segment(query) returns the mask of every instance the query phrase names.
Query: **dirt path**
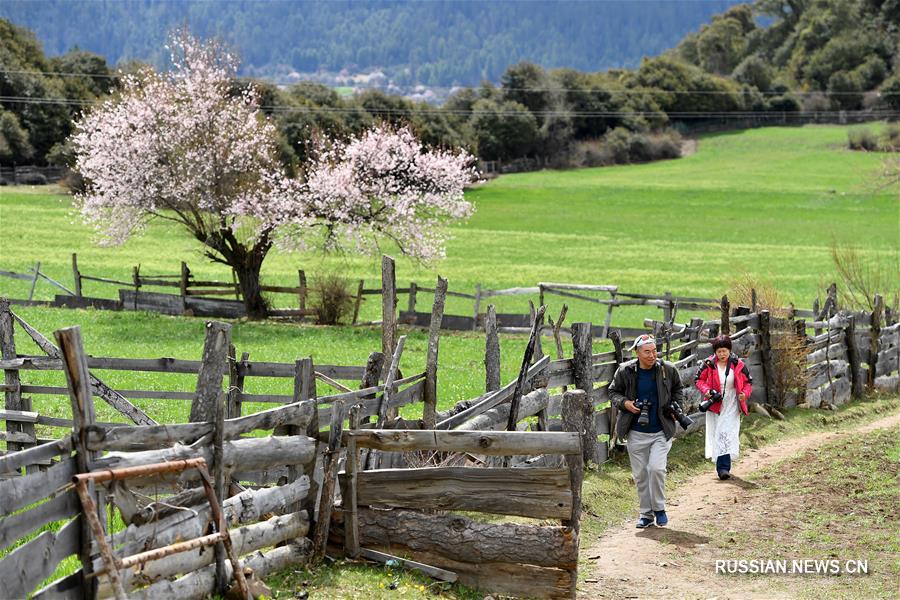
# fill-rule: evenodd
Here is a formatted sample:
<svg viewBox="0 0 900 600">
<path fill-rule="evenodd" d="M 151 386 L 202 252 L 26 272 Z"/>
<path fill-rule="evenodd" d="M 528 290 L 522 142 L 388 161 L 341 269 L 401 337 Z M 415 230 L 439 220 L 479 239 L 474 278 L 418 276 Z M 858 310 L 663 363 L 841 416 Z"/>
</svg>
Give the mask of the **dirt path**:
<svg viewBox="0 0 900 600">
<path fill-rule="evenodd" d="M 843 432 L 822 432 L 785 440 L 756 450 L 745 450 L 732 471 L 734 477 L 728 481 L 719 481 L 715 476 L 711 462 L 709 473 L 696 476 L 684 483 L 668 500 L 669 525 L 663 528 L 651 527 L 640 531 L 633 526 L 636 517 L 609 531 L 591 548 L 583 553 L 595 565 L 579 588 L 579 598 L 770 598 L 784 596 L 772 590 L 771 579 L 764 577 L 716 576 L 714 568 L 716 558 L 729 559 L 746 557 L 724 556 L 721 549 L 713 548 L 705 533 L 711 522 L 724 524 L 728 531 L 734 530 L 736 535 L 758 531 L 762 527 L 779 529 L 792 526 L 787 516 L 791 513 L 789 498 L 773 498 L 762 493 L 752 494 L 745 493 L 759 486 L 742 478 L 758 470 L 834 440 L 875 430 L 900 425 L 900 414 L 893 414 L 868 424 Z"/>
</svg>

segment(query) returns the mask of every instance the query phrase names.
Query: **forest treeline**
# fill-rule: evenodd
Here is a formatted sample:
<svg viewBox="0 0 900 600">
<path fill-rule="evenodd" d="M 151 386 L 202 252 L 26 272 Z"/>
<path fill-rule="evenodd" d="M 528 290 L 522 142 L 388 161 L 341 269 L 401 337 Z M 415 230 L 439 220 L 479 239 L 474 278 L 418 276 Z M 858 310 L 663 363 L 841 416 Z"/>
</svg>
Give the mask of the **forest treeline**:
<svg viewBox="0 0 900 600">
<path fill-rule="evenodd" d="M 465 147 L 487 161 L 531 161 L 531 165 L 576 166 L 642 161 L 679 155 L 678 130 L 701 122 L 770 114 L 797 115 L 816 112 L 837 115 L 839 111 L 867 111 L 871 116 L 896 117 L 900 110 L 900 0 L 758 0 L 754 3 L 731 6 L 662 54 L 643 60 L 637 68 L 590 71 L 567 68 L 547 69 L 531 62 L 517 62 L 503 71 L 498 84 L 486 83 L 456 91 L 441 107 L 371 90 L 347 98 L 325 86 L 305 82 L 284 88 L 257 80 L 263 109 L 280 126 L 282 159 L 293 168 L 300 168 L 319 138 L 351 136 L 379 120 L 410 125 L 430 146 Z M 0 161 L 4 163 L 64 163 L 67 156 L 66 139 L 78 114 L 117 86 L 117 73 L 102 56 L 76 49 L 48 59 L 32 32 L 0 19 L 0 97 Z M 235 81 L 237 92 L 247 81 Z"/>
</svg>

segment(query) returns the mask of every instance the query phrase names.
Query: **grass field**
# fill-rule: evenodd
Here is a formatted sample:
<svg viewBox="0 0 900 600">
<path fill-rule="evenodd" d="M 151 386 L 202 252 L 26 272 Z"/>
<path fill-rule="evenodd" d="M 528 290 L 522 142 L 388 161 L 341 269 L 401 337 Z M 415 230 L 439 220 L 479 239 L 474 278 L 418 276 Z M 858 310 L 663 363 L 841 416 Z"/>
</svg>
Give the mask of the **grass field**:
<svg viewBox="0 0 900 600">
<path fill-rule="evenodd" d="M 477 281 L 492 288 L 552 281 L 615 283 L 627 290 L 718 296 L 745 273 L 778 288 L 785 299 L 807 307 L 821 286 L 832 279 L 831 242 L 854 243 L 865 260 L 897 272 L 900 225 L 900 195 L 896 190 L 870 191 L 882 155 L 845 151 L 846 127 L 765 128 L 703 137 L 696 154 L 679 160 L 613 168 L 542 172 L 503 176 L 468 192 L 478 209 L 470 222 L 455 229 L 446 260 L 433 270 L 399 259 L 398 280 L 428 281 L 438 272 L 450 278 L 452 288 L 471 290 Z M 39 260 L 44 273 L 71 285 L 70 252 L 78 252 L 83 273 L 128 279 L 132 265 L 140 263 L 144 274 L 175 273 L 180 260 L 186 260 L 199 277 L 224 278 L 223 269 L 203 259 L 188 236 L 168 224 L 154 224 L 147 233 L 118 248 L 99 248 L 91 243 L 91 232 L 73 215 L 69 196 L 49 194 L 46 188 L 0 188 L 0 269 L 22 272 Z M 204 320 L 144 314 L 22 308 L 19 312 L 46 334 L 66 325 L 81 324 L 89 353 L 110 356 L 200 358 Z M 290 361 L 311 354 L 318 363 L 363 364 L 370 351 L 381 348 L 376 328 L 338 328 L 237 322 L 234 331 L 235 345 L 256 360 Z M 483 391 L 483 337 L 474 333 L 442 336 L 439 394 L 441 408 Z M 264 266 L 264 278 L 271 283 L 295 284 L 297 267 L 304 267 L 311 276 L 328 269 L 377 284 L 378 258 L 301 256 L 272 253 Z M 131 376 L 107 372 L 109 383 L 127 388 L 193 389 L 188 377 Z M 426 336 L 411 331 L 402 366 L 407 373 L 423 369 Z M 515 376 L 523 345 L 522 337 L 503 337 L 503 381 Z M 614 324 L 632 324 L 659 314 L 654 308 L 617 309 Z M 569 321 L 603 319 L 595 307 L 572 300 Z M 0 295 L 27 297 L 28 282 L 0 277 Z M 185 403 L 172 402 L 150 410 L 163 419 L 177 419 Z M 525 298 L 500 298 L 499 310 L 526 312 Z M 85 294 L 113 297 L 117 287 L 87 282 Z M 250 382 L 250 392 L 289 393 L 272 382 Z M 471 302 L 450 299 L 448 313 L 471 314 Z M 380 301 L 370 296 L 363 317 L 380 318 Z M 31 372 L 33 383 L 58 383 L 51 374 Z M 43 281 L 37 286 L 37 297 L 50 298 L 55 290 Z M 562 299 L 550 297 L 550 314 L 557 314 Z M 431 299 L 422 294 L 419 306 L 427 310 Z"/>
<path fill-rule="evenodd" d="M 616 284 L 626 291 L 717 297 L 726 292 L 730 283 L 747 274 L 777 287 L 786 300 L 808 307 L 817 293 L 835 277 L 829 249 L 833 241 L 856 246 L 865 260 L 897 272 L 900 225 L 900 190 L 872 191 L 883 154 L 846 151 L 847 126 L 810 126 L 794 128 L 770 128 L 703 136 L 696 154 L 678 160 L 619 167 L 506 175 L 468 192 L 477 209 L 471 221 L 454 229 L 444 262 L 428 267 L 398 260 L 398 281 L 432 282 L 436 273 L 449 277 L 451 289 L 471 291 L 477 282 L 488 288 L 530 285 L 543 281 Z M 112 250 L 91 245 L 91 232 L 78 222 L 67 196 L 49 195 L 44 189 L 1 189 L 0 269 L 22 272 L 39 260 L 49 276 L 71 284 L 70 253 L 77 252 L 83 273 L 129 279 L 132 266 L 140 263 L 143 274 L 177 273 L 179 261 L 186 260 L 197 276 L 227 279 L 231 274 L 201 257 L 193 240 L 170 224 L 155 224 L 146 235 Z M 329 270 L 376 285 L 380 272 L 378 257 L 330 257 L 272 253 L 266 260 L 262 275 L 269 284 L 295 285 L 298 267 L 312 276 Z M 0 278 L 0 291 L 19 298 L 28 293 L 28 283 Z M 600 320 L 588 304 L 571 303 L 570 319 Z M 526 311 L 527 300 L 516 296 L 497 303 L 500 310 Z M 85 294 L 113 297 L 115 287 L 87 282 Z M 471 302 L 451 299 L 448 312 L 469 315 Z M 365 317 L 378 317 L 377 300 L 364 308 Z M 48 284 L 38 284 L 39 296 L 49 298 L 54 292 Z M 624 318 L 637 318 L 633 312 L 623 312 Z M 280 304 L 294 301 L 281 295 Z"/>
<path fill-rule="evenodd" d="M 835 277 L 830 252 L 832 242 L 855 244 L 864 260 L 897 273 L 900 226 L 900 194 L 896 189 L 872 193 L 872 182 L 883 156 L 845 151 L 846 128 L 829 126 L 756 130 L 702 137 L 697 154 L 679 160 L 644 165 L 502 176 L 468 193 L 478 210 L 469 223 L 455 228 L 446 261 L 431 268 L 398 260 L 398 281 L 429 281 L 439 272 L 450 278 L 451 289 L 471 290 L 477 282 L 491 289 L 555 281 L 617 284 L 626 291 L 718 296 L 727 291 L 730 283 L 746 274 L 777 287 L 785 299 L 807 307 L 817 292 Z M 72 213 L 70 198 L 39 188 L 0 188 L 0 269 L 21 272 L 40 260 L 43 272 L 67 285 L 71 283 L 70 254 L 77 251 L 83 273 L 129 279 L 132 266 L 140 263 L 145 274 L 175 273 L 181 260 L 187 261 L 198 277 L 223 279 L 229 274 L 206 262 L 186 234 L 166 224 L 154 224 L 146 235 L 113 250 L 92 246 L 89 232 Z M 88 353 L 101 356 L 200 358 L 204 319 L 176 318 L 151 314 L 23 308 L 16 310 L 46 335 L 63 326 L 81 324 Z M 377 328 L 327 328 L 267 323 L 235 322 L 233 335 L 238 351 L 249 351 L 253 360 L 289 361 L 312 354 L 318 363 L 363 364 L 369 352 L 381 348 Z M 441 409 L 484 390 L 483 337 L 475 332 L 442 336 L 439 375 L 439 405 Z M 425 597 L 428 580 L 402 577 L 403 594 L 388 589 L 398 574 L 366 569 L 356 581 L 325 568 L 314 574 L 291 572 L 280 577 L 282 598 L 306 581 L 311 592 L 348 597 Z M 634 507 L 627 469 L 619 458 L 599 473 L 587 475 L 584 495 L 590 517 L 584 525 L 586 543 Z M 313 275 L 330 270 L 377 285 L 378 258 L 272 255 L 265 264 L 264 277 L 268 283 L 294 285 L 298 267 Z M 113 387 L 192 390 L 195 381 L 189 376 L 130 375 L 99 373 Z M 747 441 L 753 445 L 820 425 L 818 413 L 798 411 L 789 423 L 766 422 Z M 679 445 L 670 461 L 673 485 L 707 465 L 698 458 L 700 439 L 690 439 Z M 161 421 L 185 421 L 187 402 L 134 401 Z M 423 369 L 426 337 L 422 332 L 410 332 L 402 367 L 408 374 Z M 524 340 L 520 337 L 503 337 L 503 380 L 510 381 L 519 365 Z M 68 399 L 46 402 L 37 396 L 34 408 L 54 416 L 69 416 Z M 27 297 L 27 283 L 0 277 L 0 295 Z M 574 303 L 568 321 L 602 319 L 585 304 Z M 247 391 L 289 393 L 288 385 L 256 380 Z M 62 385 L 61 377 L 34 371 L 26 373 L 28 383 Z M 527 303 L 521 296 L 498 303 L 499 310 L 526 312 Z M 114 297 L 115 287 L 87 283 L 85 294 Z M 630 323 L 659 313 L 638 309 L 620 313 Z M 447 312 L 470 315 L 471 303 L 451 300 Z M 364 308 L 364 319 L 380 316 L 377 299 Z M 39 282 L 37 298 L 52 298 L 54 288 Z M 40 353 L 18 334 L 19 353 Z M 869 409 L 860 406 L 847 413 L 864 419 Z M 111 419 L 110 410 L 98 402 L 99 418 Z M 422 295 L 419 306 L 427 307 L 431 299 Z M 556 301 L 549 309 L 555 315 L 561 304 Z M 890 287 L 900 288 L 896 275 Z"/>
</svg>

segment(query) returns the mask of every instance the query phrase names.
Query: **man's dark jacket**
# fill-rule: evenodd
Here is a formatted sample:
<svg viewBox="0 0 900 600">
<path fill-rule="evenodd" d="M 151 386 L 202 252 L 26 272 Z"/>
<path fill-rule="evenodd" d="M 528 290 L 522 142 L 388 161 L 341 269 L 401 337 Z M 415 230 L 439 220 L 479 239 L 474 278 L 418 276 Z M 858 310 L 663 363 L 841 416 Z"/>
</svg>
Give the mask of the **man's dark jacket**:
<svg viewBox="0 0 900 600">
<path fill-rule="evenodd" d="M 616 423 L 616 433 L 619 439 L 625 439 L 637 415 L 627 410 L 622 404 L 627 400 L 635 400 L 637 396 L 637 375 L 638 361 L 636 359 L 623 364 L 618 368 L 608 389 L 611 404 L 619 411 Z M 681 406 L 683 399 L 682 384 L 677 370 L 672 363 L 660 360 L 656 360 L 656 378 L 658 397 L 658 416 L 666 438 L 670 440 L 675 433 L 675 422 L 671 417 L 664 414 L 664 408 L 672 399 Z"/>
</svg>

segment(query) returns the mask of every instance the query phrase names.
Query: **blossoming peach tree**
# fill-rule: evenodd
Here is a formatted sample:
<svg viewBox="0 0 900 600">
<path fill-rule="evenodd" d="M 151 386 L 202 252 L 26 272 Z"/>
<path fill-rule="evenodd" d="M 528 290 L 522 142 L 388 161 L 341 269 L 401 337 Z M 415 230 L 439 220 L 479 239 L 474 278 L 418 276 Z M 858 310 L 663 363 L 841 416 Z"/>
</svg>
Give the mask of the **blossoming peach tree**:
<svg viewBox="0 0 900 600">
<path fill-rule="evenodd" d="M 427 261 L 444 256 L 447 222 L 469 217 L 473 208 L 463 197 L 464 186 L 477 177 L 470 154 L 424 148 L 409 129 L 379 126 L 348 140 L 334 141 L 306 165 L 300 178 L 288 178 L 276 155 L 276 128 L 259 110 L 257 93 L 251 85 L 235 95 L 232 85 L 238 61 L 217 42 L 202 42 L 183 32 L 171 37 L 172 70 L 162 74 L 149 69 L 125 79 L 121 93 L 84 115 L 72 137 L 77 169 L 87 181 L 86 191 L 75 199 L 84 221 L 93 227 L 101 244 L 116 245 L 141 232 L 154 218 L 175 221 L 200 243 L 206 256 L 235 269 L 248 315 L 260 318 L 266 311 L 260 288 L 260 269 L 270 249 L 301 250 L 318 249 L 372 252 L 383 239 L 396 243 L 402 253 Z"/>
</svg>

